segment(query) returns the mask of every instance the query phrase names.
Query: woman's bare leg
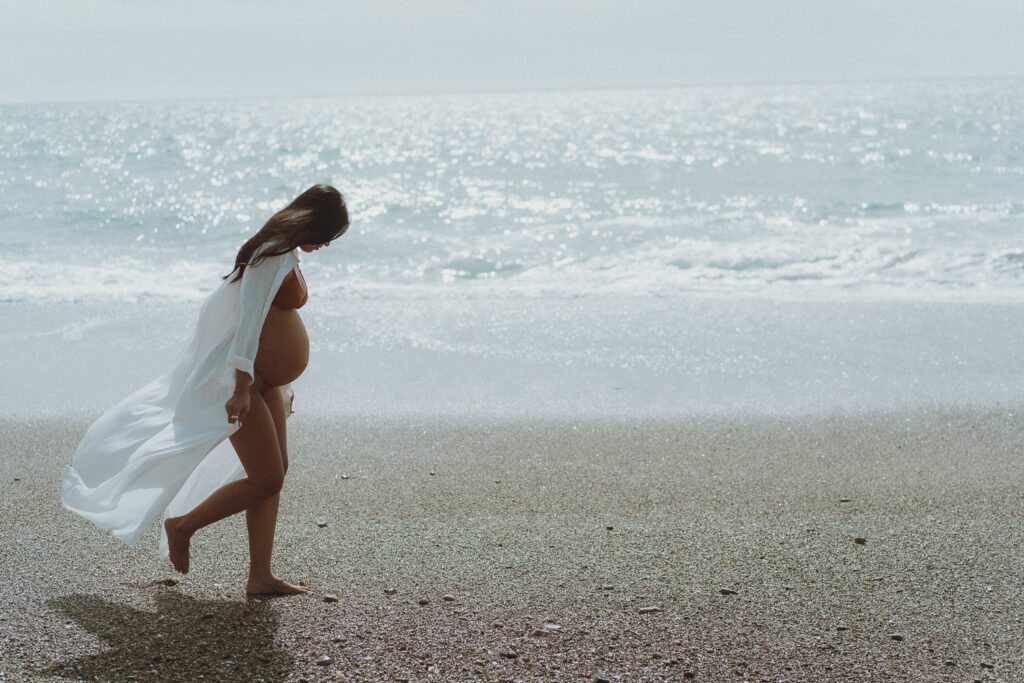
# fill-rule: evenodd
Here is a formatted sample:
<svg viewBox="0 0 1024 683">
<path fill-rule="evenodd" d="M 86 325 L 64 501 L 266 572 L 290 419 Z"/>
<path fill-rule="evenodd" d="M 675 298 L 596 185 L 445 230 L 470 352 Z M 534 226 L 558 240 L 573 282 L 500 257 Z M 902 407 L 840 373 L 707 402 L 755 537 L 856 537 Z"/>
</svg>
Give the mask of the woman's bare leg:
<svg viewBox="0 0 1024 683">
<path fill-rule="evenodd" d="M 260 501 L 277 495 L 283 484 L 283 466 L 273 417 L 263 397 L 258 390 L 250 388 L 250 409 L 241 427 L 229 437 L 247 474 L 246 478 L 229 483 L 221 487 L 186 515 L 167 518 L 164 523 L 168 539 L 170 559 L 179 572 L 187 574 L 189 566 L 189 542 L 192 535 L 199 529 L 250 507 Z"/>
<path fill-rule="evenodd" d="M 309 592 L 307 588 L 292 584 L 273 575 L 271 568 L 271 561 L 280 497 L 279 493 L 261 500 L 246 510 L 250 555 L 250 570 L 246 590 L 246 594 L 291 594 Z M 277 435 L 283 473 L 287 472 L 288 463 L 286 417 L 286 409 L 283 394 L 279 387 L 263 387 L 262 394 L 274 421 Z"/>
</svg>

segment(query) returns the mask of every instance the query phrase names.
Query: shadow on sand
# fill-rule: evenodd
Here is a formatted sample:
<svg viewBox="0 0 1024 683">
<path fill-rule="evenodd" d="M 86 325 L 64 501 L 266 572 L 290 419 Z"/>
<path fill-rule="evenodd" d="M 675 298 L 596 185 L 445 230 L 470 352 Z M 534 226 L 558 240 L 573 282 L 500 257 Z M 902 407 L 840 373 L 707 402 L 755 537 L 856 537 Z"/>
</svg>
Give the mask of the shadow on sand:
<svg viewBox="0 0 1024 683">
<path fill-rule="evenodd" d="M 214 681 L 237 680 L 273 682 L 282 681 L 294 666 L 294 657 L 274 644 L 279 620 L 271 604 L 260 601 L 197 600 L 173 590 L 161 589 L 155 595 L 156 612 L 146 611 L 107 601 L 96 595 L 69 595 L 47 601 L 47 606 L 64 615 L 101 639 L 109 649 L 97 654 L 80 657 L 39 670 L 38 674 L 66 678 L 105 681 L 137 680 L 142 681 Z"/>
</svg>

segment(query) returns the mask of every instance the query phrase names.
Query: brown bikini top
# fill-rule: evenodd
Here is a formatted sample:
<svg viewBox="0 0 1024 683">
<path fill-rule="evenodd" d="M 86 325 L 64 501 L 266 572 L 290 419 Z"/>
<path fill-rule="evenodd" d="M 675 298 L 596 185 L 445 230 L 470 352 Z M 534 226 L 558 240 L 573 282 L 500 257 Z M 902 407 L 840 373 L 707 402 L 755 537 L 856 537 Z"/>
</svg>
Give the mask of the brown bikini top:
<svg viewBox="0 0 1024 683">
<path fill-rule="evenodd" d="M 272 302 L 273 305 L 281 309 L 295 309 L 300 308 L 308 301 L 308 295 L 307 286 L 297 264 L 294 269 L 285 277 L 275 297 Z"/>
</svg>

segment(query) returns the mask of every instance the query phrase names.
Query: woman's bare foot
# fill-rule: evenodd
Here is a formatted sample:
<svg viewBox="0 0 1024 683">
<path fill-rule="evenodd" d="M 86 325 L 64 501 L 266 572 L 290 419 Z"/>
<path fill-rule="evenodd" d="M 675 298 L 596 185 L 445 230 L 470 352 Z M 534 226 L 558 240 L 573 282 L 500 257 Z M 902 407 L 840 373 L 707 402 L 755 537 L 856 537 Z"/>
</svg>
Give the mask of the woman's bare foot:
<svg viewBox="0 0 1024 683">
<path fill-rule="evenodd" d="M 292 584 L 289 582 L 272 575 L 268 577 L 250 577 L 247 583 L 245 591 L 247 595 L 288 595 L 309 593 L 310 589 L 308 587 Z"/>
<path fill-rule="evenodd" d="M 184 574 L 188 574 L 189 564 L 189 550 L 191 534 L 188 534 L 178 529 L 178 523 L 181 517 L 168 517 L 164 522 L 164 528 L 168 539 L 169 555 L 170 560 L 177 571 Z"/>
</svg>

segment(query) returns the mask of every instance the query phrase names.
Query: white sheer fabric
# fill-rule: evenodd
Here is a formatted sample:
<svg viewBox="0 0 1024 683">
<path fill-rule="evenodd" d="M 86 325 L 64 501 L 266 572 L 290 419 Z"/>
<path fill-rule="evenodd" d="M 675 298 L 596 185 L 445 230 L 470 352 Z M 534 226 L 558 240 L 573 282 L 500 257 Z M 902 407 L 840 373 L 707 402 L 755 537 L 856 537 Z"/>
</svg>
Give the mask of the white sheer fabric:
<svg viewBox="0 0 1024 683">
<path fill-rule="evenodd" d="M 62 474 L 61 499 L 63 506 L 87 519 L 132 546 L 163 511 L 164 517 L 185 514 L 225 483 L 243 478 L 246 474 L 228 438 L 239 426 L 228 422 L 224 405 L 234 390 L 236 367 L 252 375 L 260 333 L 273 299 L 285 276 L 301 261 L 297 248 L 282 255 L 268 257 L 255 266 L 247 266 L 240 282 L 223 281 L 203 302 L 191 340 L 179 355 L 173 369 L 130 394 L 91 424 Z M 168 555 L 167 538 L 160 524 L 160 553 Z M 295 394 L 285 385 L 286 405 Z"/>
</svg>

